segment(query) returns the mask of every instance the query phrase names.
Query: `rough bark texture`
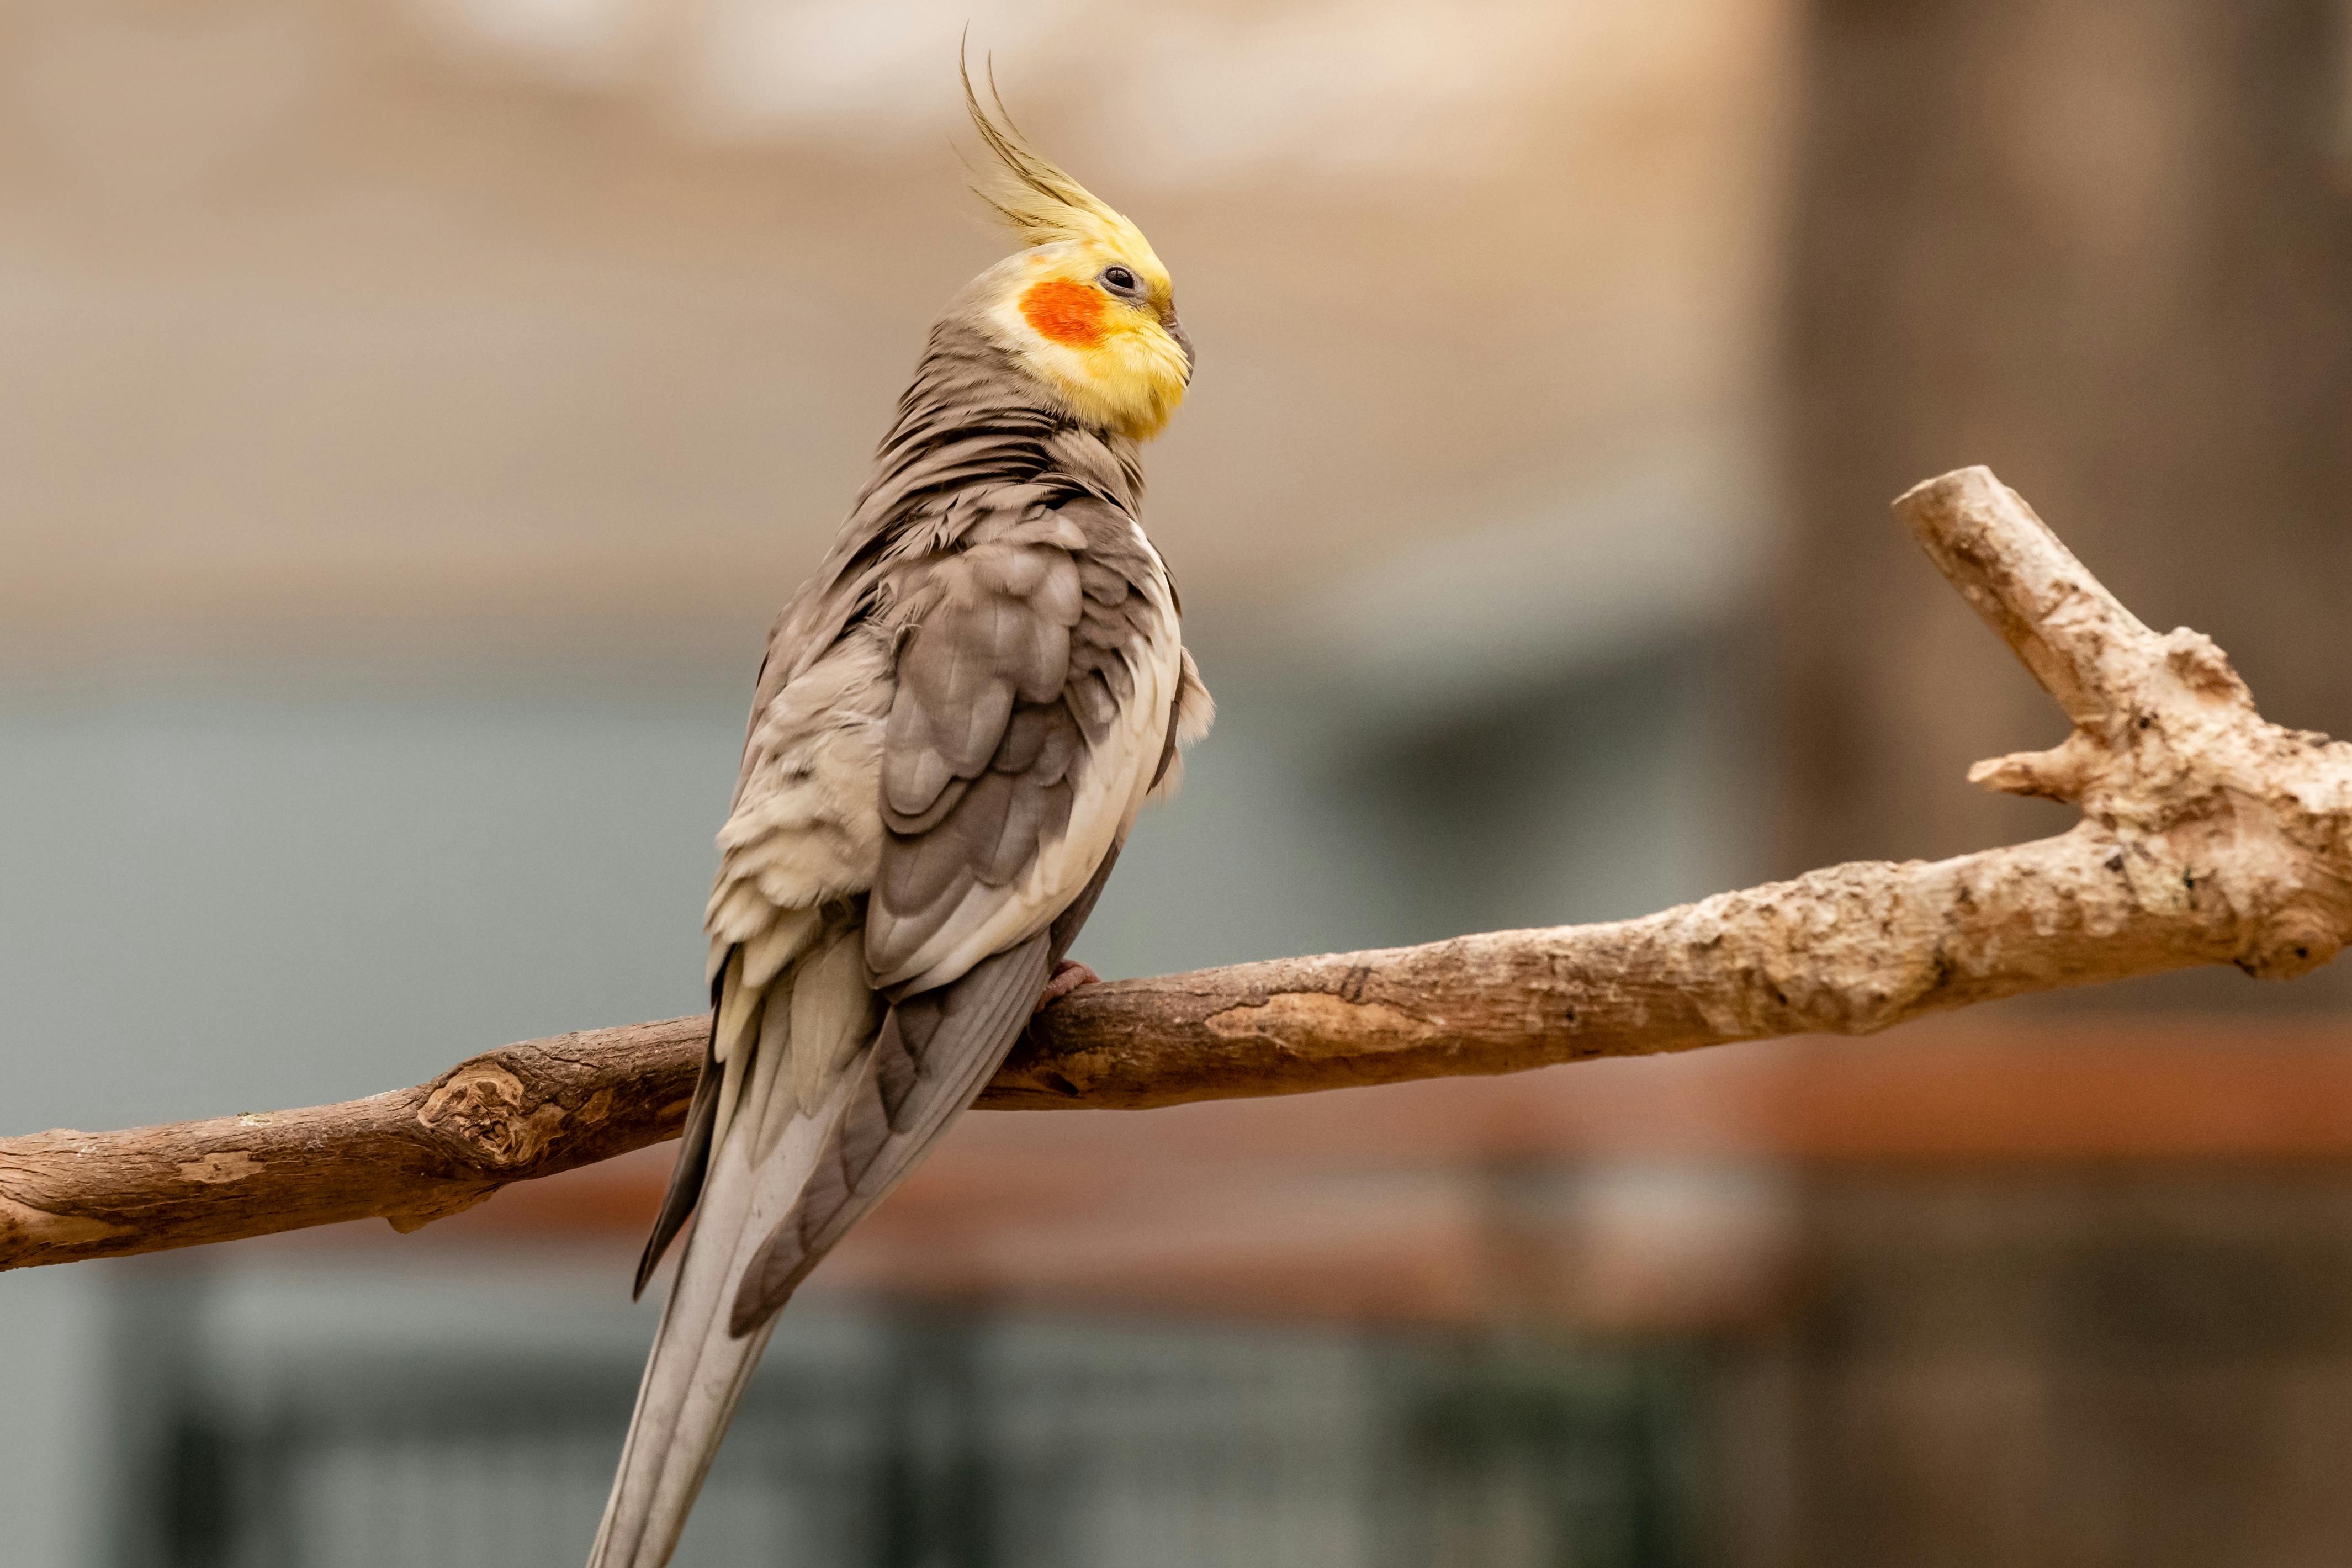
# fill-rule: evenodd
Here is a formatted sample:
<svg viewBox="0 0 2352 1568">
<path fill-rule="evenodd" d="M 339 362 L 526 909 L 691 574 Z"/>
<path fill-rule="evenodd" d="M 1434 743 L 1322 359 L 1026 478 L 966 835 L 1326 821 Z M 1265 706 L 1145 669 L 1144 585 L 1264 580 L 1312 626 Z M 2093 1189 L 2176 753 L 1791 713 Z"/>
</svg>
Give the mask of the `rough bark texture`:
<svg viewBox="0 0 2352 1568">
<path fill-rule="evenodd" d="M 591 1031 L 501 1047 L 472 1058 L 426 1084 L 344 1103 L 104 1133 L 56 1131 L 0 1141 L 0 1268 L 172 1248 L 379 1215 L 405 1232 L 482 1201 L 505 1184 L 597 1162 L 677 1134 L 703 1052 L 708 1020 L 695 1017 Z"/>
<path fill-rule="evenodd" d="M 1132 1108 L 1527 1068 L 1601 1056 L 1644 1054 L 1798 1033 L 1867 1034 L 1922 1015 L 2015 994 L 2224 962 L 2262 976 L 2294 976 L 2327 961 L 2352 933 L 2352 746 L 2264 722 L 2221 650 L 2195 631 L 2157 634 L 2133 617 L 1989 470 L 1972 468 L 1917 487 L 1895 507 L 1938 569 L 2016 652 L 2075 726 L 2062 746 L 1980 763 L 1970 776 L 1990 788 L 2078 804 L 2084 819 L 2064 836 L 1936 862 L 1853 863 L 1615 924 L 1472 935 L 1421 947 L 1272 962 L 1084 988 L 1045 1011 L 981 1101 L 993 1108 Z M 499 1185 L 602 1159 L 676 1133 L 701 1054 L 705 1022 L 695 1017 L 533 1041 L 476 1058 L 430 1084 L 349 1104 L 106 1134 L 53 1132 L 0 1142 L 0 1268 L 158 1249 L 372 1215 L 409 1229 L 478 1202 Z"/>
</svg>

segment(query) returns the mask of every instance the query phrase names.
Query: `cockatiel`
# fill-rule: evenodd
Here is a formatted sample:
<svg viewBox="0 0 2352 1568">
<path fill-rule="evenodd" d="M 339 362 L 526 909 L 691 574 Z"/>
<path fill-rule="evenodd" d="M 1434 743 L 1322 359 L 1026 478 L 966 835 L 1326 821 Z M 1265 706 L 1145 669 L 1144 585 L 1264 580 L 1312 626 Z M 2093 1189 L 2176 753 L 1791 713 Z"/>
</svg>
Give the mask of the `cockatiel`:
<svg viewBox="0 0 2352 1568">
<path fill-rule="evenodd" d="M 696 1218 L 644 1380 L 590 1568 L 656 1568 L 668 1561 L 736 1404 L 782 1305 L 813 1268 L 975 1098 L 1023 1030 L 1103 885 L 1146 795 L 1174 785 L 1178 748 L 1206 730 L 1212 705 L 1180 637 L 1176 586 L 1142 526 L 1139 444 L 1160 432 L 1184 395 L 1193 363 L 1167 272 L 1138 228 L 1031 148 L 1002 111 L 985 111 L 966 76 L 965 103 L 994 164 L 983 195 L 1025 247 L 978 277 L 942 315 L 837 542 L 771 634 L 709 911 L 713 1030 L 670 1188 L 638 1268 L 638 1291 L 691 1212 Z"/>
</svg>

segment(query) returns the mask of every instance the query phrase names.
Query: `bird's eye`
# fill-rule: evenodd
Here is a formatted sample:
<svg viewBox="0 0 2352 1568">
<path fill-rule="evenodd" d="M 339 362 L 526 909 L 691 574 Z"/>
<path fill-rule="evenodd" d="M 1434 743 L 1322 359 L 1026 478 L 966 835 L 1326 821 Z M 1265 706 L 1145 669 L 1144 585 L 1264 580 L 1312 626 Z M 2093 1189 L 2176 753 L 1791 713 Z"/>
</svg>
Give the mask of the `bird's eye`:
<svg viewBox="0 0 2352 1568">
<path fill-rule="evenodd" d="M 1139 280 L 1130 269 L 1120 266 L 1114 266 L 1106 269 L 1101 276 L 1101 280 L 1107 288 L 1116 292 L 1129 293 L 1139 291 Z"/>
</svg>

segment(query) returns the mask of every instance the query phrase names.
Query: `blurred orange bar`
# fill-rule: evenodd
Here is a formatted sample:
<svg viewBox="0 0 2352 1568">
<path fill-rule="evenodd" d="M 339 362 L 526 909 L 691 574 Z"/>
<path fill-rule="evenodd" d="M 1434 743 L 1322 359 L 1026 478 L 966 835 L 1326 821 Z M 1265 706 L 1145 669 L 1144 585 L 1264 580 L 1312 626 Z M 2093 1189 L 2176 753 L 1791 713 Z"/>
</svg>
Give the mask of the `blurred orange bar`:
<svg viewBox="0 0 2352 1568">
<path fill-rule="evenodd" d="M 1066 1205 L 1136 1182 L 1192 1181 L 1242 1166 L 1362 1173 L 1507 1163 L 1672 1162 L 1969 1163 L 2352 1160 L 2352 1026 L 2337 1021 L 2248 1023 L 2074 1021 L 1969 1028 L 1921 1026 L 1871 1040 L 1812 1037 L 1721 1047 L 1685 1056 L 1601 1060 L 1508 1077 L 1455 1079 L 1298 1097 L 1209 1102 L 1147 1112 L 987 1113 L 970 1116 L 892 1203 L 896 1211 L 1027 1201 L 1051 1193 Z M 668 1171 L 666 1150 L 513 1188 L 445 1229 L 642 1228 Z"/>
<path fill-rule="evenodd" d="M 1865 1168 L 2108 1168 L 2352 1162 L 2352 1024 L 2172 1020 L 2057 1020 L 1916 1026 L 1872 1040 L 1805 1038 L 1474 1079 L 1132 1112 L 973 1114 L 826 1266 L 819 1286 L 1040 1305 L 1444 1322 L 1492 1320 L 1498 1311 L 1636 1331 L 1727 1325 L 1769 1310 L 1793 1242 L 1787 1213 L 1769 1198 L 1775 1173 Z M 351 1238 L 405 1247 L 510 1246 L 526 1237 L 612 1251 L 618 1269 L 644 1234 L 667 1174 L 666 1148 L 509 1190 L 406 1242 L 382 1226 L 340 1227 Z M 1646 1170 L 1727 1173 L 1707 1191 L 1593 1201 L 1578 1173 Z"/>
</svg>

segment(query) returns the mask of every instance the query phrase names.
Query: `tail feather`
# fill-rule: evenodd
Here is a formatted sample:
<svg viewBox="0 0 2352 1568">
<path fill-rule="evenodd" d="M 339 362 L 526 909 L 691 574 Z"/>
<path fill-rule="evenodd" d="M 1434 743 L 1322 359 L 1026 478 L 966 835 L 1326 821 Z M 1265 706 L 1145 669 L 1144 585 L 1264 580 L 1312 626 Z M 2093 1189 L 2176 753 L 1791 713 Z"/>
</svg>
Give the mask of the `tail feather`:
<svg viewBox="0 0 2352 1568">
<path fill-rule="evenodd" d="M 686 1118 L 679 1148 L 663 1201 L 640 1257 L 632 1289 L 632 1300 L 639 1300 L 669 1245 L 683 1228 L 701 1192 L 713 1153 L 719 1094 L 724 1074 L 716 1058 L 719 1008 L 733 955 L 730 951 L 712 982 L 712 1025 L 706 1045 L 706 1056 Z"/>
<path fill-rule="evenodd" d="M 950 985 L 891 1005 L 837 1114 L 827 1117 L 827 1141 L 798 1202 L 744 1271 L 730 1322 L 739 1334 L 770 1320 L 846 1231 L 906 1177 L 950 1121 L 976 1099 L 1029 1017 L 1048 971 L 1049 937 L 1042 932 L 1018 946 L 984 960 Z"/>
<path fill-rule="evenodd" d="M 762 994 L 750 995 L 740 950 L 723 963 L 711 1064 L 721 1079 L 709 1100 L 709 1152 L 695 1214 L 589 1568 L 659 1568 L 668 1561 L 733 1412 L 785 1300 L 849 1227 L 907 1174 L 950 1121 L 975 1098 L 1022 1028 L 1045 981 L 1054 938 L 1045 931 L 983 961 L 950 984 L 882 1006 L 867 983 L 861 921 L 830 924 Z"/>
<path fill-rule="evenodd" d="M 772 1318 L 740 1338 L 729 1331 L 730 1310 L 740 1278 L 801 1194 L 852 1090 L 848 1074 L 815 1106 L 802 1105 L 792 1069 L 792 1018 L 809 1012 L 808 1001 L 791 994 L 794 986 L 834 987 L 845 992 L 818 1011 L 834 1017 L 873 1006 L 860 970 L 825 962 L 825 947 L 773 981 L 774 994 L 760 1000 L 757 1044 L 747 1038 L 718 1067 L 733 1080 L 713 1121 L 713 1147 L 695 1209 L 695 1218 L 649 1361 L 589 1568 L 656 1568 L 667 1562 L 746 1384 L 772 1329 Z M 857 942 L 855 925 L 827 946 Z"/>
</svg>

